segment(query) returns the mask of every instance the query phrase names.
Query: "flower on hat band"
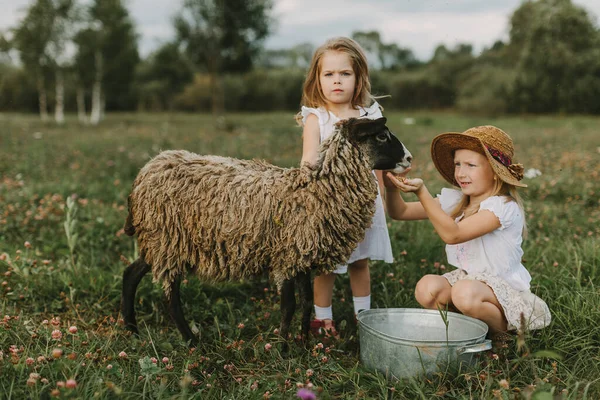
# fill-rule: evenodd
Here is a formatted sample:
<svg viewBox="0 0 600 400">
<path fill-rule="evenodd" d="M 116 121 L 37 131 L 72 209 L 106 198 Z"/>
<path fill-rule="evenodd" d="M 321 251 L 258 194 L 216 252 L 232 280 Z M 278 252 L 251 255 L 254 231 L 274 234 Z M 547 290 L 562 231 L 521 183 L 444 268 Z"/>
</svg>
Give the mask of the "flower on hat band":
<svg viewBox="0 0 600 400">
<path fill-rule="evenodd" d="M 524 173 L 524 168 L 522 164 L 513 164 L 510 158 L 502 152 L 489 146 L 485 145 L 486 148 L 492 157 L 497 161 L 506 167 L 511 174 L 519 181 L 523 179 Z"/>
<path fill-rule="evenodd" d="M 522 164 L 512 164 L 508 166 L 508 168 L 509 172 L 519 181 L 523 179 L 524 175 L 524 168 Z"/>
<path fill-rule="evenodd" d="M 511 159 L 502 152 L 489 146 L 485 145 L 486 148 L 495 160 L 496 160 L 506 167 L 508 167 L 512 164 Z"/>
</svg>

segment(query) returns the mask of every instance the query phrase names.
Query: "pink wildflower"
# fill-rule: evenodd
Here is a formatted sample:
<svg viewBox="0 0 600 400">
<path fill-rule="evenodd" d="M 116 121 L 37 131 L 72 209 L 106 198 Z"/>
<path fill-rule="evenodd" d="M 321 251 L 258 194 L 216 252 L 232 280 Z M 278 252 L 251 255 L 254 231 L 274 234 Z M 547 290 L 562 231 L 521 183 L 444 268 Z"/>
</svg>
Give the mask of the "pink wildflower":
<svg viewBox="0 0 600 400">
<path fill-rule="evenodd" d="M 266 343 L 264 347 L 266 351 L 270 351 L 272 347 L 273 346 L 269 343 Z"/>
<path fill-rule="evenodd" d="M 162 361 L 165 365 L 166 364 L 169 362 L 169 358 L 167 357 L 163 357 Z"/>
<path fill-rule="evenodd" d="M 66 381 L 66 388 L 71 389 L 73 389 L 77 387 L 77 383 L 76 380 L 72 379 L 70 379 Z"/>
<path fill-rule="evenodd" d="M 76 334 L 78 330 L 79 329 L 75 326 L 71 326 L 69 329 L 69 333 L 74 334 Z"/>
<path fill-rule="evenodd" d="M 316 400 L 316 394 L 310 390 L 309 389 L 301 388 L 297 393 L 297 397 L 298 397 L 303 400 Z"/>
<path fill-rule="evenodd" d="M 54 340 L 60 340 L 62 337 L 62 333 L 61 331 L 57 329 L 52 331 L 51 336 Z"/>
<path fill-rule="evenodd" d="M 121 351 L 118 356 L 121 358 L 127 358 L 127 353 L 123 351 Z"/>
</svg>

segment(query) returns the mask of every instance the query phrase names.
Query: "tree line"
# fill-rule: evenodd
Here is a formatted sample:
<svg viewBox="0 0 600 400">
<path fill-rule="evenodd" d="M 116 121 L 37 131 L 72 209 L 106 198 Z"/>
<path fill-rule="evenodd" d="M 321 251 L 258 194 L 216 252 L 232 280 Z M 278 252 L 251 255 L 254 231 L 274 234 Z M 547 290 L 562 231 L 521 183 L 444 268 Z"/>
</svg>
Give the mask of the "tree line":
<svg viewBox="0 0 600 400">
<path fill-rule="evenodd" d="M 38 111 L 43 120 L 49 119 L 48 109 L 53 109 L 56 122 L 63 123 L 65 110 L 76 111 L 82 123 L 98 124 L 106 111 L 150 110 L 155 111 L 197 111 L 201 112 L 295 110 L 299 107 L 302 84 L 315 47 L 307 43 L 284 49 L 264 49 L 263 42 L 273 29 L 272 0 L 185 0 L 172 20 L 176 35 L 172 42 L 165 43 L 143 60 L 139 55 L 135 26 L 122 0 L 94 0 L 85 5 L 73 0 L 33 0 L 16 26 L 0 35 L 0 111 Z M 516 113 L 600 113 L 600 31 L 588 11 L 569 0 L 529 0 L 522 3 L 509 18 L 509 39 L 505 42 L 497 41 L 476 56 L 470 44 L 460 44 L 452 48 L 440 44 L 429 61 L 417 60 L 410 48 L 383 42 L 377 31 L 355 31 L 351 36 L 364 47 L 370 62 L 374 95 L 390 95 L 380 101 L 388 109 L 452 108 L 467 112 L 491 114 Z M 21 63 L 14 63 L 11 56 L 16 54 Z"/>
</svg>

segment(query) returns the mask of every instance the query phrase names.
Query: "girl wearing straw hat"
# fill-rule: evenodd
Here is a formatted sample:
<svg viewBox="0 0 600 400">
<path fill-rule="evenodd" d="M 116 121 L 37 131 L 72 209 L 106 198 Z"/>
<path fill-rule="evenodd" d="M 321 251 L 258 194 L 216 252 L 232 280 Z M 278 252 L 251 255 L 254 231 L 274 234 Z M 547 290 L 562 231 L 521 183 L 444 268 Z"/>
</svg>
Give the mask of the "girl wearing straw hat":
<svg viewBox="0 0 600 400">
<path fill-rule="evenodd" d="M 434 309 L 447 307 L 483 321 L 489 326 L 491 335 L 496 335 L 521 328 L 538 329 L 549 325 L 551 317 L 546 303 L 530 291 L 531 276 L 521 263 L 523 235 L 526 231 L 524 211 L 517 188 L 528 186 L 520 182 L 523 176 L 523 165 L 513 163 L 514 149 L 512 139 L 502 130 L 493 126 L 478 126 L 461 133 L 445 133 L 434 138 L 431 147 L 431 155 L 436 168 L 446 180 L 459 189 L 445 189 L 434 199 L 420 178 L 409 179 L 387 173 L 385 177 L 387 210 L 391 218 L 399 220 L 429 219 L 446 245 L 447 261 L 458 269 L 443 275 L 427 275 L 420 279 L 415 290 L 416 299 L 425 308 Z M 400 195 L 391 196 L 392 191 L 397 190 L 416 193 L 419 202 L 405 202 Z"/>
</svg>

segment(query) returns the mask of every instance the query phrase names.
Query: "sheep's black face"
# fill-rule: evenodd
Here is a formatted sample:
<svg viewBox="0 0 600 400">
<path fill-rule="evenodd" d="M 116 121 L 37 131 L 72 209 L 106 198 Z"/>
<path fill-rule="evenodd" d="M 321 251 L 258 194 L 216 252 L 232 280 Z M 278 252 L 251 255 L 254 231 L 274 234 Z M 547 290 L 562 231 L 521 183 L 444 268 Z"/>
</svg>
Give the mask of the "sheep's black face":
<svg viewBox="0 0 600 400">
<path fill-rule="evenodd" d="M 401 173 L 411 166 L 412 159 L 412 155 L 394 134 L 387 128 L 386 123 L 387 119 L 384 117 L 374 120 L 368 119 L 356 119 L 352 118 L 341 122 L 341 131 L 345 133 L 348 140 L 360 149 L 371 161 L 373 169 L 384 170 L 392 170 L 396 173 Z"/>
</svg>

